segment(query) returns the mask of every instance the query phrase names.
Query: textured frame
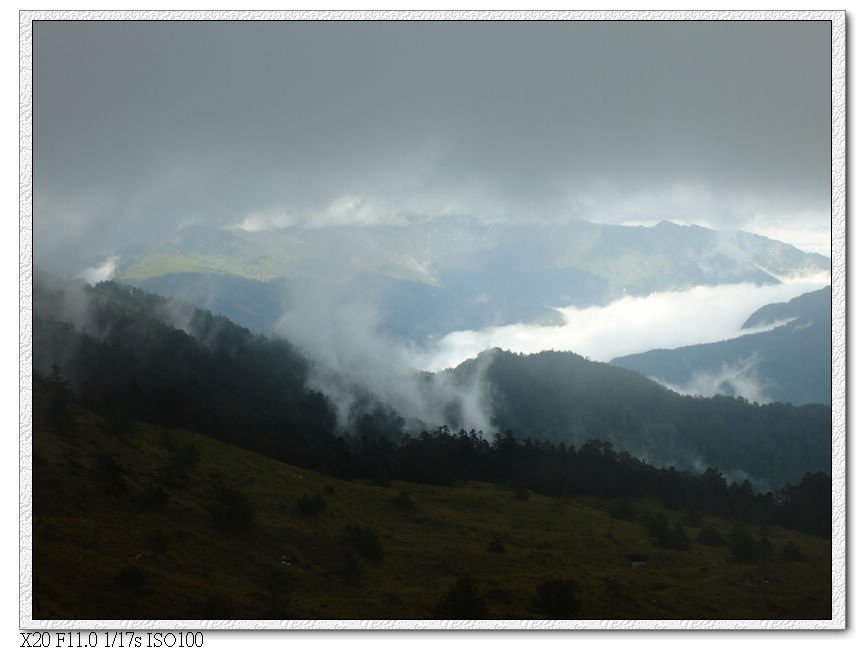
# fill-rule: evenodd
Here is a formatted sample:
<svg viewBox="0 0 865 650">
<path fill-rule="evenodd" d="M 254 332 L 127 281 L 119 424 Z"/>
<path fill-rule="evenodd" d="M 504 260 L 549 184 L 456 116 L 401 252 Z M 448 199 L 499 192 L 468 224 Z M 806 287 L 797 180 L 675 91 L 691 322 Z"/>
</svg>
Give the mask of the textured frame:
<svg viewBox="0 0 865 650">
<path fill-rule="evenodd" d="M 587 629 L 657 630 L 674 629 L 713 630 L 764 630 L 846 629 L 847 546 L 846 375 L 846 19 L 844 11 L 20 11 L 19 16 L 19 320 L 19 620 L 20 629 L 47 630 L 59 628 L 86 630 L 118 629 L 307 630 L 562 630 Z M 656 620 L 502 621 L 368 620 L 203 621 L 191 620 L 33 620 L 32 613 L 32 392 L 33 168 L 32 118 L 33 20 L 484 20 L 529 21 L 533 20 L 756 21 L 827 21 L 831 23 L 831 215 L 832 383 L 831 395 L 833 532 L 831 542 L 832 568 L 832 619 L 826 620 Z"/>
</svg>

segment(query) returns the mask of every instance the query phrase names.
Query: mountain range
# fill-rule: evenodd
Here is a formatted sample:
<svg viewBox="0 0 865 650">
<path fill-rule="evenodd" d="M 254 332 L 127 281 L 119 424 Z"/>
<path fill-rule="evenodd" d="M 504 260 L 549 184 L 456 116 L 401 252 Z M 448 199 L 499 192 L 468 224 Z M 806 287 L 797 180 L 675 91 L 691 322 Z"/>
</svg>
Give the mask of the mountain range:
<svg viewBox="0 0 865 650">
<path fill-rule="evenodd" d="M 730 397 L 700 398 L 681 396 L 632 371 L 560 351 L 521 356 L 493 349 L 446 372 L 405 374 L 400 381 L 414 384 L 416 398 L 441 405 L 438 422 L 412 422 L 371 385 L 345 383 L 353 391 L 351 421 L 339 423 L 331 386 L 311 383 L 316 364 L 284 341 L 254 334 L 226 320 L 184 303 L 111 282 L 90 287 L 82 283 L 66 283 L 38 277 L 34 294 L 34 370 L 40 374 L 61 373 L 86 407 L 169 426 L 184 426 L 293 463 L 339 464 L 341 435 L 394 440 L 436 425 L 472 428 L 480 412 L 499 433 L 512 429 L 517 436 L 574 445 L 599 437 L 654 464 L 698 471 L 714 465 L 731 476 L 777 487 L 810 471 L 828 471 L 830 444 L 830 410 L 824 406 L 758 405 Z M 476 410 L 465 410 L 465 395 L 476 396 Z"/>
<path fill-rule="evenodd" d="M 782 277 L 828 272 L 829 259 L 761 236 L 739 231 L 718 232 L 707 228 L 662 222 L 652 227 L 597 224 L 579 220 L 545 225 L 485 224 L 477 219 L 452 217 L 405 226 L 334 226 L 320 229 L 294 227 L 255 232 L 198 225 L 185 227 L 170 239 L 154 246 L 131 246 L 116 253 L 115 279 L 167 296 L 176 297 L 221 314 L 257 332 L 268 333 L 278 326 L 280 315 L 313 295 L 338 302 L 361 300 L 377 309 L 381 331 L 421 344 L 454 331 L 525 322 L 556 323 L 561 317 L 554 307 L 603 305 L 625 295 L 642 296 L 661 291 L 730 283 L 777 284 Z"/>
</svg>

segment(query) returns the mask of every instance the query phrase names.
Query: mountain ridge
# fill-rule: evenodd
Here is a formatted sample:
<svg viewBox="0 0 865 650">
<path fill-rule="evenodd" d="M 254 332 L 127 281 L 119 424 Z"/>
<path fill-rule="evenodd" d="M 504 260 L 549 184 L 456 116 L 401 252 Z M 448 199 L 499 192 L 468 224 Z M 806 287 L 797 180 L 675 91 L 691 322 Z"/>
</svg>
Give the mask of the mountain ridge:
<svg viewBox="0 0 865 650">
<path fill-rule="evenodd" d="M 767 305 L 755 311 L 742 325 L 742 329 L 779 324 L 769 331 L 746 333 L 728 340 L 663 350 L 659 349 L 612 359 L 610 363 L 637 371 L 684 392 L 705 394 L 714 390 L 722 394 L 741 394 L 750 390 L 752 398 L 758 396 L 764 401 L 787 401 L 795 404 L 816 403 L 829 404 L 831 389 L 831 289 L 826 287 L 821 290 L 804 294 L 787 302 Z"/>
<path fill-rule="evenodd" d="M 107 282 L 92 288 L 73 285 L 90 295 L 89 325 L 81 331 L 51 313 L 63 309 L 64 300 L 41 282 L 35 284 L 34 368 L 45 374 L 55 363 L 85 397 L 85 403 L 111 409 L 132 410 L 130 416 L 155 418 L 156 423 L 212 429 L 216 435 L 283 458 L 338 456 L 336 419 L 327 384 L 310 389 L 310 366 L 316 362 L 299 354 L 288 342 L 254 335 L 227 320 L 134 288 Z M 416 382 L 416 397 L 430 400 L 443 420 L 422 425 L 451 424 L 448 418 L 457 418 L 456 426 L 473 426 L 466 418 L 480 411 L 462 411 L 458 401 L 470 393 L 491 395 L 492 423 L 501 431 L 512 428 L 522 436 L 576 443 L 592 438 L 604 438 L 640 457 L 695 469 L 695 462 L 741 472 L 775 486 L 807 472 L 829 470 L 830 414 L 827 407 L 757 406 L 740 399 L 724 398 L 705 399 L 680 396 L 631 370 L 593 362 L 570 352 L 523 355 L 491 350 L 453 370 L 401 379 Z M 406 420 L 389 403 L 389 396 L 349 383 L 355 422 L 375 434 L 399 440 L 405 433 Z"/>
</svg>

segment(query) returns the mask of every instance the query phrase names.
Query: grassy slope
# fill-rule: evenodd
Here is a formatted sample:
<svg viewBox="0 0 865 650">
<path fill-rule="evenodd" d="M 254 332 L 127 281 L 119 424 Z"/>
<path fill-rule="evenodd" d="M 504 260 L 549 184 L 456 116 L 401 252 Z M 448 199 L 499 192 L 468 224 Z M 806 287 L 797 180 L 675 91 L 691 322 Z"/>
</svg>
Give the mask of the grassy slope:
<svg viewBox="0 0 865 650">
<path fill-rule="evenodd" d="M 782 529 L 769 528 L 768 536 L 777 552 L 792 539 L 805 551 L 805 562 L 774 561 L 764 567 L 731 563 L 727 549 L 695 546 L 688 552 L 653 549 L 643 526 L 610 517 L 606 499 L 532 497 L 517 501 L 511 491 L 482 482 L 446 487 L 394 483 L 386 487 L 343 481 L 289 466 L 191 432 L 138 425 L 134 433 L 117 437 L 104 432 L 101 419 L 79 411 L 75 435 L 59 439 L 37 421 L 34 433 L 34 617 L 53 619 L 180 619 L 184 618 L 391 619 L 431 618 L 436 603 L 460 574 L 469 572 L 493 618 L 542 618 L 534 603 L 535 586 L 554 577 L 576 580 L 581 619 L 829 618 L 831 592 L 829 542 Z M 255 502 L 257 526 L 251 535 L 234 535 L 214 530 L 206 507 L 214 498 L 218 475 L 226 485 L 241 489 Z M 192 443 L 201 453 L 185 487 L 173 488 L 166 507 L 154 512 L 140 507 L 140 497 L 177 450 Z M 374 529 L 385 550 L 382 564 L 361 563 L 361 583 L 348 585 L 343 577 L 342 529 L 349 523 Z M 123 466 L 124 490 L 94 473 L 98 453 L 109 454 Z M 294 505 L 302 494 L 322 491 L 327 507 L 316 517 L 303 516 Z M 148 576 L 141 587 L 117 585 L 114 576 L 130 565 Z M 633 503 L 639 515 L 661 511 L 660 505 L 648 500 Z M 414 502 L 414 509 L 401 509 L 391 501 L 403 489 Z M 629 554 L 648 554 L 648 566 L 631 570 Z M 490 553 L 485 549 L 492 538 L 500 537 L 506 552 Z M 703 520 L 726 534 L 731 522 L 708 517 Z M 679 512 L 665 511 L 672 525 L 683 517 Z M 693 540 L 698 529 L 685 528 Z"/>
</svg>

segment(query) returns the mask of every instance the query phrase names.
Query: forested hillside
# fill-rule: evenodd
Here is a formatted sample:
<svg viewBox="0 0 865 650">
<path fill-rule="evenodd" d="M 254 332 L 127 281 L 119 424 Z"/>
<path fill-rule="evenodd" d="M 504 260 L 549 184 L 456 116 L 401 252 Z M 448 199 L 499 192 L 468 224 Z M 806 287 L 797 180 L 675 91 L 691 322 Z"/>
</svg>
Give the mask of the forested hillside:
<svg viewBox="0 0 865 650">
<path fill-rule="evenodd" d="M 828 471 L 830 459 L 830 409 L 821 405 L 794 406 L 776 403 L 759 406 L 740 398 L 723 397 L 703 398 L 682 396 L 630 370 L 588 360 L 574 353 L 550 352 L 525 356 L 492 349 L 476 360 L 469 361 L 450 372 L 458 379 L 470 380 L 481 363 L 485 366 L 496 427 L 502 430 L 511 429 L 523 436 L 570 442 L 600 437 L 654 464 L 699 471 L 710 465 L 720 467 L 731 475 L 751 478 L 773 487 L 798 478 L 807 471 Z"/>
<path fill-rule="evenodd" d="M 310 362 L 284 341 L 252 334 L 223 318 L 119 284 L 105 283 L 98 286 L 38 287 L 34 331 L 34 369 L 44 377 L 55 371 L 68 381 L 81 405 L 118 417 L 186 427 L 297 464 L 324 468 L 341 466 L 350 440 L 401 442 L 403 436 L 444 426 L 473 429 L 472 422 L 409 423 L 388 405 L 367 394 L 359 396 L 353 420 L 344 429 L 337 426 L 335 411 L 327 396 L 306 387 Z M 741 399 L 683 397 L 633 372 L 566 353 L 551 352 L 525 356 L 493 350 L 445 374 L 454 382 L 485 381 L 495 428 L 481 437 L 512 430 L 517 437 L 579 446 L 591 439 L 605 440 L 647 462 L 700 473 L 708 467 L 717 467 L 736 480 L 748 479 L 763 488 L 777 488 L 810 472 L 829 471 L 830 425 L 828 408 L 822 406 L 756 405 Z M 429 391 L 437 389 L 433 376 L 425 375 Z"/>
<path fill-rule="evenodd" d="M 34 370 L 45 375 L 55 367 L 65 377 L 84 406 L 125 419 L 140 419 L 159 424 L 193 428 L 220 439 L 281 458 L 306 459 L 311 449 L 326 441 L 334 429 L 334 417 L 326 397 L 304 387 L 309 363 L 283 340 L 254 335 L 225 319 L 124 285 L 104 283 L 95 288 L 79 285 L 57 287 L 36 285 L 34 316 Z"/>
<path fill-rule="evenodd" d="M 413 432 L 395 410 L 370 398 L 350 430 L 340 430 L 329 398 L 306 387 L 311 364 L 286 341 L 262 337 L 201 310 L 112 282 L 89 286 L 42 281 L 37 285 L 34 324 L 34 601 L 34 617 L 201 618 L 502 618 L 829 617 L 828 545 L 832 529 L 831 480 L 820 466 L 825 409 L 751 405 L 742 400 L 683 398 L 632 372 L 559 352 L 525 357 L 492 350 L 482 358 L 502 433 L 435 427 Z M 703 445 L 707 456 L 740 447 L 770 468 L 782 467 L 768 492 L 758 483 L 687 459 L 678 468 L 644 461 L 624 443 L 647 431 L 659 450 L 664 443 Z M 706 588 L 717 594 L 707 602 L 693 596 Z M 473 370 L 465 364 L 452 372 L 455 381 Z M 808 469 L 792 477 L 797 462 Z M 649 571 L 631 573 L 648 562 Z"/>
</svg>

